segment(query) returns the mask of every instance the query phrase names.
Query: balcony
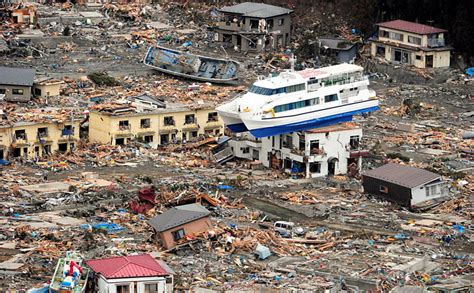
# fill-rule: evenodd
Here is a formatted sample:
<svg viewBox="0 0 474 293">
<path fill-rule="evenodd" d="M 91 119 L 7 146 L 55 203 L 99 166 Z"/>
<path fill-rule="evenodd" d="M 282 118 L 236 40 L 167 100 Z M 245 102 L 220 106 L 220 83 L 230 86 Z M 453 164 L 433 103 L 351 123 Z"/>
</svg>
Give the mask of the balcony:
<svg viewBox="0 0 474 293">
<path fill-rule="evenodd" d="M 122 126 L 118 126 L 118 133 L 122 134 L 126 134 L 131 132 L 131 125 L 120 125 Z"/>
<path fill-rule="evenodd" d="M 24 145 L 28 144 L 28 139 L 26 134 L 22 135 L 13 135 L 12 140 L 12 142 L 18 145 Z"/>
<path fill-rule="evenodd" d="M 37 135 L 37 142 L 41 143 L 45 143 L 51 141 L 51 138 L 49 136 L 49 132 L 38 132 Z"/>
<path fill-rule="evenodd" d="M 223 126 L 221 122 L 217 120 L 217 121 L 212 120 L 208 120 L 206 123 L 204 128 L 205 130 L 214 129 L 222 128 Z"/>
<path fill-rule="evenodd" d="M 445 39 L 428 39 L 428 44 L 427 44 L 429 48 L 433 48 L 444 47 L 445 45 Z"/>
<path fill-rule="evenodd" d="M 232 31 L 240 31 L 244 28 L 243 27 L 238 25 L 238 23 L 230 22 L 218 22 L 218 25 L 219 29 L 227 30 Z"/>
</svg>

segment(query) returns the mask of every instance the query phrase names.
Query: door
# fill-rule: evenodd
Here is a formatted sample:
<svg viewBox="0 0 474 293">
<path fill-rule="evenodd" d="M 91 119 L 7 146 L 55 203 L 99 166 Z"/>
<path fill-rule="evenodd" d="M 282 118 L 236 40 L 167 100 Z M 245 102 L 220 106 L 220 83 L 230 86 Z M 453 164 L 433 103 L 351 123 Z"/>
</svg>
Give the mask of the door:
<svg viewBox="0 0 474 293">
<path fill-rule="evenodd" d="M 433 55 L 428 55 L 425 57 L 426 63 L 426 67 L 429 68 L 433 68 Z"/>
<path fill-rule="evenodd" d="M 328 176 L 331 176 L 336 174 L 336 171 L 338 160 L 337 158 L 330 158 L 328 161 Z"/>
</svg>

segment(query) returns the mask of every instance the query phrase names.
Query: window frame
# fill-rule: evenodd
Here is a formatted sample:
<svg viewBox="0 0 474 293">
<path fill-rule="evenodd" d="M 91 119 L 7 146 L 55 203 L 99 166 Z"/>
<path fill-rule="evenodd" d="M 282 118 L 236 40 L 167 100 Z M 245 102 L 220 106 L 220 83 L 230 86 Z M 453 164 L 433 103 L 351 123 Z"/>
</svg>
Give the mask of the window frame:
<svg viewBox="0 0 474 293">
<path fill-rule="evenodd" d="M 185 228 L 180 228 L 180 229 L 172 231 L 171 233 L 174 241 L 178 241 L 182 239 L 186 236 L 184 229 Z M 181 234 L 182 232 L 182 236 Z M 180 236 L 182 237 L 179 237 Z"/>
<path fill-rule="evenodd" d="M 19 89 L 13 88 L 12 91 L 12 95 L 24 95 L 24 89 Z"/>
</svg>

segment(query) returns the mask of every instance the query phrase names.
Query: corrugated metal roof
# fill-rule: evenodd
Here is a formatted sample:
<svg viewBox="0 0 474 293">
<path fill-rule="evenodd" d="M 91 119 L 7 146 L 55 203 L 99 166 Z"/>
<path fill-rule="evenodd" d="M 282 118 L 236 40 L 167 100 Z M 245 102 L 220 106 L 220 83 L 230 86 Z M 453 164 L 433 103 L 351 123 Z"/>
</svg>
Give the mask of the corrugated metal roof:
<svg viewBox="0 0 474 293">
<path fill-rule="evenodd" d="M 365 176 L 385 181 L 409 188 L 413 188 L 421 185 L 435 180 L 442 177 L 440 175 L 426 170 L 408 166 L 393 163 L 389 163 L 378 168 L 364 172 L 363 176 Z"/>
<path fill-rule="evenodd" d="M 285 14 L 289 14 L 293 12 L 293 10 L 271 5 L 266 4 L 262 3 L 245 2 L 236 5 L 223 7 L 218 11 L 230 13 L 240 14 L 246 17 L 265 18 L 277 16 Z"/>
<path fill-rule="evenodd" d="M 0 84 L 5 85 L 31 86 L 33 85 L 35 74 L 35 70 L 33 69 L 22 68 L 4 67 L 0 67 Z"/>
<path fill-rule="evenodd" d="M 148 222 L 155 230 L 160 232 L 165 231 L 170 229 L 190 222 L 204 217 L 209 215 L 210 213 L 207 209 L 202 206 L 198 204 L 189 204 L 187 205 L 177 206 L 170 209 L 162 214 L 155 217 L 149 220 Z"/>
<path fill-rule="evenodd" d="M 408 32 L 424 35 L 427 34 L 446 32 L 447 32 L 447 30 L 426 25 L 407 21 L 401 20 L 394 20 L 392 21 L 384 22 L 376 24 L 379 25 L 377 26 Z"/>
<path fill-rule="evenodd" d="M 126 278 L 160 276 L 166 276 L 172 274 L 172 271 L 162 267 L 157 260 L 156 260 L 148 254 L 142 254 L 140 255 L 115 257 L 95 260 L 87 260 L 86 263 L 93 271 L 102 275 L 107 279 Z"/>
</svg>

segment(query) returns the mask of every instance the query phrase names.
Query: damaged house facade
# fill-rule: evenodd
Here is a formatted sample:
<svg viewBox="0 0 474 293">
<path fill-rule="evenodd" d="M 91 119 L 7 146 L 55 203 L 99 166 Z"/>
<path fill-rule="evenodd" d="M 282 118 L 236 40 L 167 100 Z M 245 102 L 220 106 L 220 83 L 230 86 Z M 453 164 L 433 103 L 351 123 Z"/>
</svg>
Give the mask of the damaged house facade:
<svg viewBox="0 0 474 293">
<path fill-rule="evenodd" d="M 89 115 L 89 141 L 97 143 L 115 145 L 124 145 L 135 139 L 149 145 L 154 148 L 160 145 L 164 145 L 175 142 L 193 141 L 203 136 L 218 136 L 222 134 L 225 126 L 215 110 L 211 108 L 192 109 L 184 108 L 175 108 L 157 109 L 147 112 L 141 112 L 131 107 L 126 106 L 120 109 L 112 110 L 91 111 Z"/>
<path fill-rule="evenodd" d="M 259 51 L 284 47 L 289 44 L 291 31 L 291 18 L 292 10 L 262 3 L 257 3 L 245 2 L 232 6 L 223 7 L 218 11 L 224 14 L 224 21 L 219 22 L 216 30 L 217 36 L 217 41 L 231 46 L 241 51 Z"/>
<path fill-rule="evenodd" d="M 33 69 L 20 68 L 6 67 L 0 67 L 0 100 L 4 99 L 5 101 L 16 102 L 26 102 L 30 100 L 32 95 L 32 88 L 34 80 L 35 74 L 35 70 Z"/>
<path fill-rule="evenodd" d="M 260 139 L 256 139 L 247 133 L 230 141 L 229 144 L 233 151 L 235 157 L 253 160 L 258 160 L 266 167 L 277 169 L 282 169 L 287 173 L 293 174 L 299 177 L 308 178 L 314 178 L 332 175 L 345 174 L 351 171 L 356 171 L 360 170 L 362 162 L 362 157 L 368 154 L 368 151 L 360 150 L 360 140 L 362 137 L 362 129 L 356 127 L 351 123 L 330 126 L 298 132 L 294 132 Z"/>
<path fill-rule="evenodd" d="M 447 31 L 443 29 L 417 23 L 410 22 L 402 20 L 395 20 L 376 24 L 378 25 L 378 36 L 370 39 L 371 45 L 371 55 L 374 57 L 379 57 L 390 62 L 412 65 L 418 68 L 441 68 L 450 66 L 450 51 L 453 49 L 445 44 L 445 34 Z"/>
<path fill-rule="evenodd" d="M 68 152 L 73 151 L 80 139 L 79 133 L 80 123 L 80 119 L 69 119 L 62 123 L 44 122 L 29 122 L 27 121 L 14 123 L 13 125 L 6 125 L 0 126 L 0 159 L 16 158 L 20 157 L 30 159 L 38 158 L 46 156 L 56 152 Z"/>
<path fill-rule="evenodd" d="M 394 163 L 389 163 L 378 168 L 364 172 L 363 177 L 363 186 L 365 192 L 374 195 L 379 196 L 387 200 L 401 204 L 401 205 L 413 208 L 422 203 L 446 197 L 449 193 L 448 187 L 446 183 L 440 175 L 426 170 Z"/>
</svg>

